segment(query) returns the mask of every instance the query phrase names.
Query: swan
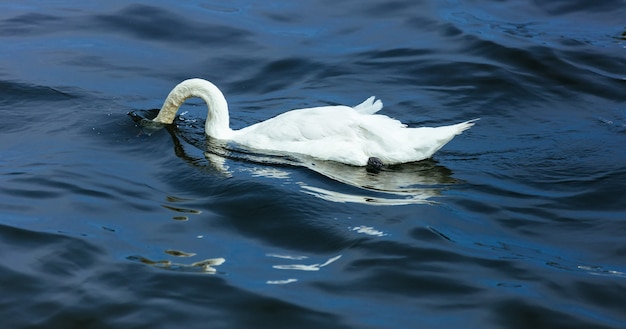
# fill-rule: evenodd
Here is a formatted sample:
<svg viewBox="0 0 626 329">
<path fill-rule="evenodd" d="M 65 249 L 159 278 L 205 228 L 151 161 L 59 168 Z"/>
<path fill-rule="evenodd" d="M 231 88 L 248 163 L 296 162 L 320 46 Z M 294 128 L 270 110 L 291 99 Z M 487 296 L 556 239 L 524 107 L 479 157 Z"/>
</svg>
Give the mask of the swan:
<svg viewBox="0 0 626 329">
<path fill-rule="evenodd" d="M 229 127 L 229 114 L 227 102 L 222 92 L 212 83 L 203 79 L 193 78 L 181 82 L 171 90 L 158 114 L 152 121 L 162 124 L 172 124 L 179 109 L 188 98 L 195 97 L 201 98 L 207 105 L 208 111 L 205 127 L 205 134 L 213 138 L 231 142 L 260 151 L 307 155 L 320 160 L 332 161 L 355 166 L 363 166 L 376 172 L 388 165 L 419 161 L 429 158 L 457 135 L 473 126 L 476 119 L 448 126 L 409 128 L 399 121 L 377 113 L 383 106 L 381 101 L 372 96 L 357 106 L 326 106 L 292 110 L 267 120 L 235 131 Z"/>
</svg>

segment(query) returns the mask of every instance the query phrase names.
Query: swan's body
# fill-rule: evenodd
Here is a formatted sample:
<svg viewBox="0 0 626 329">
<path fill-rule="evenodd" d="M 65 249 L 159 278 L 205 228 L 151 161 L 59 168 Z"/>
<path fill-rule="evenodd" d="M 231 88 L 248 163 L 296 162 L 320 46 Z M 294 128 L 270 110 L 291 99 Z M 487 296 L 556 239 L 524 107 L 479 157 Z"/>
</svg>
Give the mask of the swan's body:
<svg viewBox="0 0 626 329">
<path fill-rule="evenodd" d="M 385 164 L 395 164 L 418 161 L 429 158 L 437 151 L 456 136 L 472 126 L 475 120 L 452 125 L 433 128 L 428 127 L 408 128 L 399 121 L 377 113 L 382 107 L 382 102 L 371 97 L 356 107 L 342 106 L 327 106 L 294 110 L 279 115 L 275 117 L 239 130 L 230 130 L 228 107 L 226 100 L 220 90 L 210 82 L 200 79 L 189 79 L 180 83 L 171 91 L 154 121 L 167 124 L 172 123 L 180 106 L 190 97 L 199 97 L 207 103 L 208 113 L 205 128 L 206 134 L 214 138 L 231 141 L 243 146 L 262 151 L 281 152 L 307 155 L 322 160 L 328 160 L 358 166 L 366 166 L 371 158 L 378 158 Z"/>
</svg>

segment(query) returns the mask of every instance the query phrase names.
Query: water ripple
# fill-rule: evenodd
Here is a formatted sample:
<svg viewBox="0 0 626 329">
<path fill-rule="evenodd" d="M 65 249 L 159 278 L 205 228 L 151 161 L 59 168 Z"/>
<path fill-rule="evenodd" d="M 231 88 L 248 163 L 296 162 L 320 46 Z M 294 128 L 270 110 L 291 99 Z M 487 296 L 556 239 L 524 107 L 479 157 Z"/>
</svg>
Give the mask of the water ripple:
<svg viewBox="0 0 626 329">
<path fill-rule="evenodd" d="M 626 254 L 623 187 L 626 179 L 624 92 L 624 1 L 408 1 L 329 1 L 254 3 L 242 0 L 221 4 L 163 1 L 130 3 L 117 0 L 105 2 L 1 2 L 0 7 L 0 113 L 0 279 L 4 283 L 0 311 L 5 328 L 139 327 L 286 328 L 462 328 L 623 328 Z M 261 154 L 204 137 L 205 104 L 189 99 L 175 124 L 157 129 L 137 125 L 124 114 L 131 110 L 157 108 L 174 84 L 191 76 L 213 80 L 227 94 L 234 129 L 247 126 L 288 110 L 319 104 L 352 104 L 373 94 L 385 100 L 385 113 L 415 127 L 481 117 L 480 124 L 447 145 L 432 160 L 396 166 L 373 176 L 364 170 L 293 155 Z M 144 119 L 156 111 L 136 111 Z"/>
</svg>

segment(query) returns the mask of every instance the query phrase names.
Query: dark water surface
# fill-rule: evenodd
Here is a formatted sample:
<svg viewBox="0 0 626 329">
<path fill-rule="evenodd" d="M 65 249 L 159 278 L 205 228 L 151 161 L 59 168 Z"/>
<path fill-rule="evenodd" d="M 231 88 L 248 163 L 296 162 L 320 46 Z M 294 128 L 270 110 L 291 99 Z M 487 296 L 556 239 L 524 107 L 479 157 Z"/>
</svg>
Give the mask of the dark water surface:
<svg viewBox="0 0 626 329">
<path fill-rule="evenodd" d="M 626 1 L 334 1 L 233 1 L 53 2 L 25 1 L 0 3 L 0 283 L 0 325 L 6 328 L 626 328 L 626 62 Z M 479 124 L 447 145 L 432 160 L 400 166 L 372 176 L 361 169 L 325 163 L 296 166 L 288 159 L 225 152 L 202 134 L 206 108 L 199 99 L 187 101 L 176 124 L 147 137 L 127 113 L 149 116 L 176 83 L 191 76 L 211 80 L 223 90 L 231 107 L 232 127 L 240 128 L 294 108 L 331 104 L 357 104 L 373 94 L 385 101 L 383 112 L 412 126 L 448 124 L 480 117 Z"/>
</svg>

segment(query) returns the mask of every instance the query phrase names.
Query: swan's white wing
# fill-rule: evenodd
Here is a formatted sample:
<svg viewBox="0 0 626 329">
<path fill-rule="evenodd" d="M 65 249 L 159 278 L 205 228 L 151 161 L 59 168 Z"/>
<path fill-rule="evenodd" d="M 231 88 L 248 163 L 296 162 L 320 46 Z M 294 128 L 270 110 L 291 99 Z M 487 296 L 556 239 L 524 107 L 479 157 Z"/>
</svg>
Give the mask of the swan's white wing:
<svg viewBox="0 0 626 329">
<path fill-rule="evenodd" d="M 382 115 L 364 115 L 359 113 L 353 108 L 345 106 L 327 106 L 289 111 L 271 119 L 234 132 L 233 141 L 252 148 L 290 152 L 310 155 L 319 159 L 337 161 L 357 165 L 365 165 L 370 156 L 370 150 L 392 148 L 397 139 L 391 137 L 395 131 L 404 127 L 401 122 Z"/>
</svg>

